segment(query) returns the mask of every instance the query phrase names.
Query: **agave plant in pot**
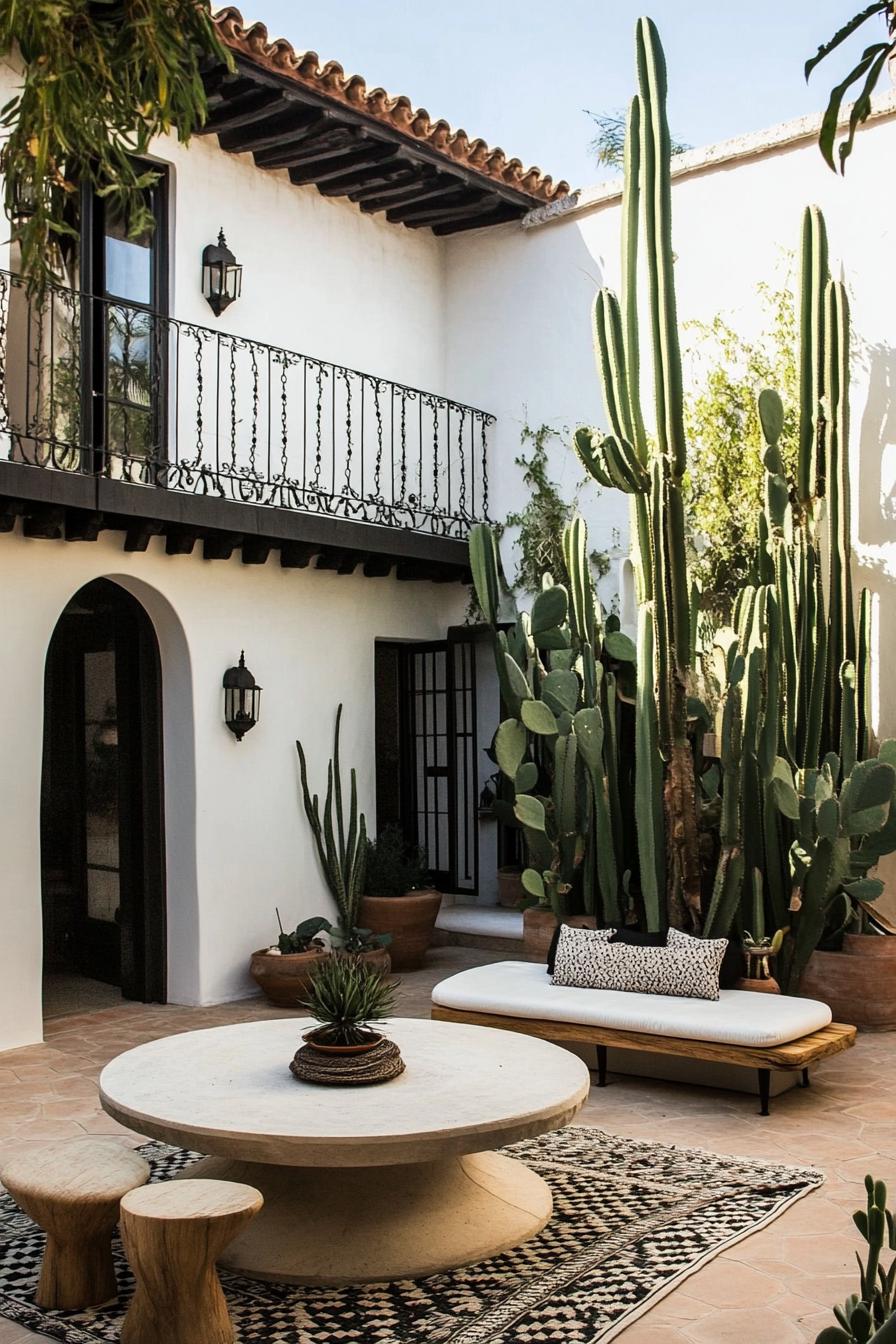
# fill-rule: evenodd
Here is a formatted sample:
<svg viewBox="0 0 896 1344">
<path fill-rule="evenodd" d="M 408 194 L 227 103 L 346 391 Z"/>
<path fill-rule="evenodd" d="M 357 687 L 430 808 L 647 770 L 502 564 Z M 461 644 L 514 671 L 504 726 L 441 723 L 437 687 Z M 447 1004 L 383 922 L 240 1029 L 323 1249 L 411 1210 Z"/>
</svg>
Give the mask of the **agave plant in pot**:
<svg viewBox="0 0 896 1344">
<path fill-rule="evenodd" d="M 337 707 L 333 756 L 328 766 L 326 795 L 322 811 L 318 794 L 312 794 L 309 787 L 306 756 L 301 742 L 297 740 L 303 802 L 322 872 L 337 909 L 338 922 L 329 926 L 330 941 L 334 952 L 360 957 L 387 973 L 392 968 L 388 948 L 392 937 L 387 933 L 378 933 L 362 926 L 360 914 L 361 900 L 364 890 L 367 847 L 366 817 L 358 810 L 356 771 L 353 767 L 350 772 L 349 807 L 347 820 L 345 815 L 339 751 L 342 708 L 341 704 Z"/>
<path fill-rule="evenodd" d="M 307 989 L 311 973 L 327 954 L 328 949 L 322 936 L 329 928 L 329 921 L 320 915 L 301 922 L 292 932 L 284 931 L 278 909 L 276 911 L 280 931 L 277 942 L 269 947 L 253 952 L 250 961 L 250 974 L 270 1002 L 281 1007 L 297 1007 Z"/>
<path fill-rule="evenodd" d="M 308 992 L 303 1004 L 317 1025 L 305 1034 L 304 1041 L 316 1050 L 324 1053 L 348 1055 L 365 1053 L 374 1049 L 383 1041 L 383 1035 L 374 1028 L 391 1014 L 395 1005 L 395 987 L 381 971 L 353 956 L 326 959 L 310 977 Z"/>
<path fill-rule="evenodd" d="M 399 826 L 390 824 L 382 830 L 376 840 L 367 841 L 364 896 L 360 908 L 360 918 L 365 927 L 377 933 L 391 935 L 389 949 L 393 968 L 397 970 L 417 969 L 422 965 L 431 940 L 442 897 L 431 884 L 425 853 L 419 846 L 408 845 Z"/>
</svg>

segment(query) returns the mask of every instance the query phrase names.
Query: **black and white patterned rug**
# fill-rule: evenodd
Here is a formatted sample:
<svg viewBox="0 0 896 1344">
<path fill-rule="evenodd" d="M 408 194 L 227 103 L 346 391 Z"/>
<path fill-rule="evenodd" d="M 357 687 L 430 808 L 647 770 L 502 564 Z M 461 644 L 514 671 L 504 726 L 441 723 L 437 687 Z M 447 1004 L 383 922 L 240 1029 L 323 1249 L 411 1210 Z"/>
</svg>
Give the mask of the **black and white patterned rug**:
<svg viewBox="0 0 896 1344">
<path fill-rule="evenodd" d="M 628 1140 L 586 1127 L 574 1126 L 506 1149 L 536 1170 L 553 1188 L 555 1214 L 547 1229 L 521 1247 L 473 1266 L 421 1280 L 343 1289 L 304 1288 L 260 1282 L 222 1271 L 221 1276 L 240 1344 L 593 1344 L 609 1342 L 686 1277 L 728 1247 L 774 1219 L 793 1202 L 822 1184 L 821 1172 Z M 32 1304 L 44 1237 L 5 1194 L 0 1197 L 0 1315 L 51 1338 L 73 1344 L 117 1341 L 133 1282 L 117 1241 L 115 1250 L 121 1297 L 109 1307 L 76 1313 L 48 1312 Z M 160 1144 L 148 1144 L 141 1150 L 152 1164 L 154 1181 L 168 1178 L 196 1157 Z"/>
</svg>

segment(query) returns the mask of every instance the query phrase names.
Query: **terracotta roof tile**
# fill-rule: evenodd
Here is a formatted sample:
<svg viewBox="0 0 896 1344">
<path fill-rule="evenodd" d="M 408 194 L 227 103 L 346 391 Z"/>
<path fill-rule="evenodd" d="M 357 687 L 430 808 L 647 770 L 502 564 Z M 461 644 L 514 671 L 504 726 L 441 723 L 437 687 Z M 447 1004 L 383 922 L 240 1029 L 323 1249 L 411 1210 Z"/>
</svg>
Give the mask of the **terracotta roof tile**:
<svg viewBox="0 0 896 1344">
<path fill-rule="evenodd" d="M 322 65 L 317 54 L 311 51 L 299 52 L 284 38 L 269 40 L 266 26 L 258 21 L 247 25 L 236 6 L 226 6 L 216 12 L 214 19 L 222 38 L 230 48 L 252 60 L 289 76 L 320 94 L 364 112 L 373 119 L 395 128 L 487 178 L 511 187 L 541 204 L 565 198 L 571 190 L 567 181 L 554 182 L 536 166 L 526 168 L 518 158 L 511 158 L 499 147 L 490 147 L 481 138 L 471 139 L 463 129 L 455 130 L 443 119 L 433 120 L 424 108 L 414 108 L 408 97 L 391 95 L 380 87 L 369 89 L 361 75 L 347 74 L 339 63 L 331 60 Z"/>
</svg>

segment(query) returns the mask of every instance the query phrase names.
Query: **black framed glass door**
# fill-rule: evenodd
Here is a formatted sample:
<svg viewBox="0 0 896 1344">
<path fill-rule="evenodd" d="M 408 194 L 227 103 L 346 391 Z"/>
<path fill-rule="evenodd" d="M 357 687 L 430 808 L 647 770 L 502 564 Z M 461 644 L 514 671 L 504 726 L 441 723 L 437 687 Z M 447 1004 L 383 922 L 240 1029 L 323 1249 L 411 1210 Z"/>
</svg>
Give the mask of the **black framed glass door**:
<svg viewBox="0 0 896 1344">
<path fill-rule="evenodd" d="M 82 287 L 85 293 L 82 321 L 82 358 L 88 374 L 84 384 L 84 419 L 94 453 L 94 469 L 126 480 L 148 482 L 157 480 L 150 463 L 165 461 L 168 366 L 167 292 L 168 278 L 168 178 L 161 165 L 139 165 L 158 174 L 158 180 L 142 192 L 151 223 L 136 231 L 134 215 L 119 204 L 84 191 L 82 202 Z"/>
<path fill-rule="evenodd" d="M 164 1001 L 166 954 L 160 667 L 154 629 L 139 603 L 116 584 L 100 579 L 78 592 L 59 620 L 48 650 L 45 679 L 45 718 L 41 826 L 46 966 L 122 987 L 125 998 Z"/>
<path fill-rule="evenodd" d="M 377 642 L 376 651 L 377 822 L 380 829 L 388 823 L 399 823 L 408 841 L 423 847 L 437 888 L 472 895 L 478 890 L 478 856 L 475 651 L 472 643 L 457 636 L 448 640 L 407 643 Z"/>
</svg>

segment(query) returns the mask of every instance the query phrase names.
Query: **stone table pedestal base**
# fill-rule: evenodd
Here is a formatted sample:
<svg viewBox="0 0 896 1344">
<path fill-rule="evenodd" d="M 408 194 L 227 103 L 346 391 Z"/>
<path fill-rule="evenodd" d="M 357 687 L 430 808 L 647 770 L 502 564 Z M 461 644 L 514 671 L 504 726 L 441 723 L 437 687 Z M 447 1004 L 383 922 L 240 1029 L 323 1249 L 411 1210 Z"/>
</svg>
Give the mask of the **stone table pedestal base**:
<svg viewBox="0 0 896 1344">
<path fill-rule="evenodd" d="M 423 1163 L 369 1167 L 301 1168 L 208 1157 L 186 1169 L 184 1178 L 210 1178 L 252 1185 L 264 1195 L 263 1210 L 224 1251 L 219 1264 L 242 1274 L 268 1280 L 330 1286 L 423 1277 L 482 1260 L 516 1246 L 541 1231 L 552 1215 L 552 1195 L 545 1181 L 520 1162 L 492 1151 Z"/>
</svg>

